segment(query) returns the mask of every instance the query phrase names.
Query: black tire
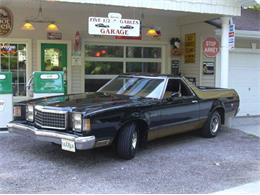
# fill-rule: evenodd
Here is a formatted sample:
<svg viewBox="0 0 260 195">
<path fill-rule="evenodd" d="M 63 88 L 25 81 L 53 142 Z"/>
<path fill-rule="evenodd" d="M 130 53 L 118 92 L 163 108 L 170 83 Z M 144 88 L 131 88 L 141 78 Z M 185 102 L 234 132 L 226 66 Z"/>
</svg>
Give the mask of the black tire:
<svg viewBox="0 0 260 195">
<path fill-rule="evenodd" d="M 217 133 L 221 130 L 221 117 L 218 111 L 214 111 L 209 117 L 206 123 L 202 129 L 201 130 L 201 135 L 204 137 L 209 138 L 216 137 Z"/>
<path fill-rule="evenodd" d="M 124 159 L 129 160 L 135 157 L 136 152 L 138 145 L 138 131 L 135 123 L 130 123 L 126 125 L 120 130 L 117 140 L 117 143 L 116 148 L 117 154 L 120 158 Z M 135 143 L 134 142 L 135 140 Z M 135 145 L 135 148 L 134 146 Z"/>
</svg>

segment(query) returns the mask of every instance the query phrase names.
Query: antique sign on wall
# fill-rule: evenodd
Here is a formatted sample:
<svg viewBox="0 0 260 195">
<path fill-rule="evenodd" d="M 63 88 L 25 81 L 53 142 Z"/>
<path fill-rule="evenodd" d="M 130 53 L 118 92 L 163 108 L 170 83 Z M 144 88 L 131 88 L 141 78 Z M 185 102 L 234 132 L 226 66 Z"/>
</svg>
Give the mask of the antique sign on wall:
<svg viewBox="0 0 260 195">
<path fill-rule="evenodd" d="M 47 39 L 50 40 L 61 40 L 62 38 L 62 33 L 60 32 L 47 32 Z"/>
<path fill-rule="evenodd" d="M 192 33 L 190 34 L 185 34 L 185 44 L 184 42 L 185 48 L 184 63 L 195 63 L 196 53 L 196 33 Z"/>
<path fill-rule="evenodd" d="M 213 37 L 210 37 L 206 38 L 203 42 L 203 52 L 205 56 L 209 58 L 212 58 L 216 57 L 217 53 L 218 55 L 219 49 L 219 43 L 217 39 Z"/>
<path fill-rule="evenodd" d="M 214 71 L 215 63 L 211 61 L 203 61 L 203 74 L 206 75 L 214 75 Z"/>
<path fill-rule="evenodd" d="M 12 13 L 8 8 L 4 7 L 1 7 L 0 5 L 0 36 L 6 36 L 11 33 L 13 26 L 13 17 Z"/>
<path fill-rule="evenodd" d="M 140 20 L 130 19 L 123 19 L 122 20 L 121 15 L 118 14 L 116 18 L 115 15 L 108 14 L 110 15 L 107 17 L 89 17 L 88 22 L 88 33 L 92 35 L 100 35 L 117 36 L 138 37 L 140 36 Z"/>
</svg>

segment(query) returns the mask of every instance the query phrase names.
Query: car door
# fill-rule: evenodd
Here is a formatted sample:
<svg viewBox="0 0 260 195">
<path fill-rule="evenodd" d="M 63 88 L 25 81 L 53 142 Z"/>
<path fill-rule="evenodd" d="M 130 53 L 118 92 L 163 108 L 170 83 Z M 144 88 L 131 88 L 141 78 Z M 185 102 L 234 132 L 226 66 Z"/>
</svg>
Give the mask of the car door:
<svg viewBox="0 0 260 195">
<path fill-rule="evenodd" d="M 170 135 L 191 130 L 197 127 L 199 122 L 199 104 L 197 98 L 181 79 L 169 79 L 168 82 L 165 93 L 171 92 L 175 93 L 178 90 L 183 95 L 172 97 L 165 97 L 161 100 L 160 105 L 158 109 L 160 113 L 160 123 L 150 131 L 149 139 L 153 139 Z M 176 89 L 178 86 L 178 85 L 184 89 Z M 169 86 L 174 83 L 175 87 Z M 176 88 L 172 90 L 171 88 Z"/>
</svg>

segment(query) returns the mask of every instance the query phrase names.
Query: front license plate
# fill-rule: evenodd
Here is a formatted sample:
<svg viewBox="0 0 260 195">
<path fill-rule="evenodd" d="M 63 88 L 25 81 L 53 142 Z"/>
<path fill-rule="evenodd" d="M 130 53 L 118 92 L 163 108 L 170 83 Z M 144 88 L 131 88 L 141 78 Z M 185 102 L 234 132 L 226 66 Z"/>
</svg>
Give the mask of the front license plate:
<svg viewBox="0 0 260 195">
<path fill-rule="evenodd" d="M 76 152 L 75 146 L 75 142 L 70 140 L 62 139 L 61 142 L 61 146 L 62 150 L 64 150 L 72 152 Z"/>
</svg>

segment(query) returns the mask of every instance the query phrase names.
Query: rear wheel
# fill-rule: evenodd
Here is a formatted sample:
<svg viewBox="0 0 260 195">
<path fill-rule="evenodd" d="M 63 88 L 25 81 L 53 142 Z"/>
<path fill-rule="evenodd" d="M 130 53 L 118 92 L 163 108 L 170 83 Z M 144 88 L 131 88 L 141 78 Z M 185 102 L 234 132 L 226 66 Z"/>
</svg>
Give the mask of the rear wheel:
<svg viewBox="0 0 260 195">
<path fill-rule="evenodd" d="M 116 147 L 117 153 L 120 158 L 126 159 L 128 160 L 134 158 L 138 145 L 138 132 L 137 127 L 135 123 L 129 123 L 121 129 L 119 133 Z"/>
<path fill-rule="evenodd" d="M 209 138 L 214 137 L 215 137 L 220 130 L 221 128 L 221 117 L 218 111 L 214 111 L 210 116 L 208 119 L 208 120 L 204 126 L 201 131 L 202 136 L 205 137 Z"/>
</svg>

